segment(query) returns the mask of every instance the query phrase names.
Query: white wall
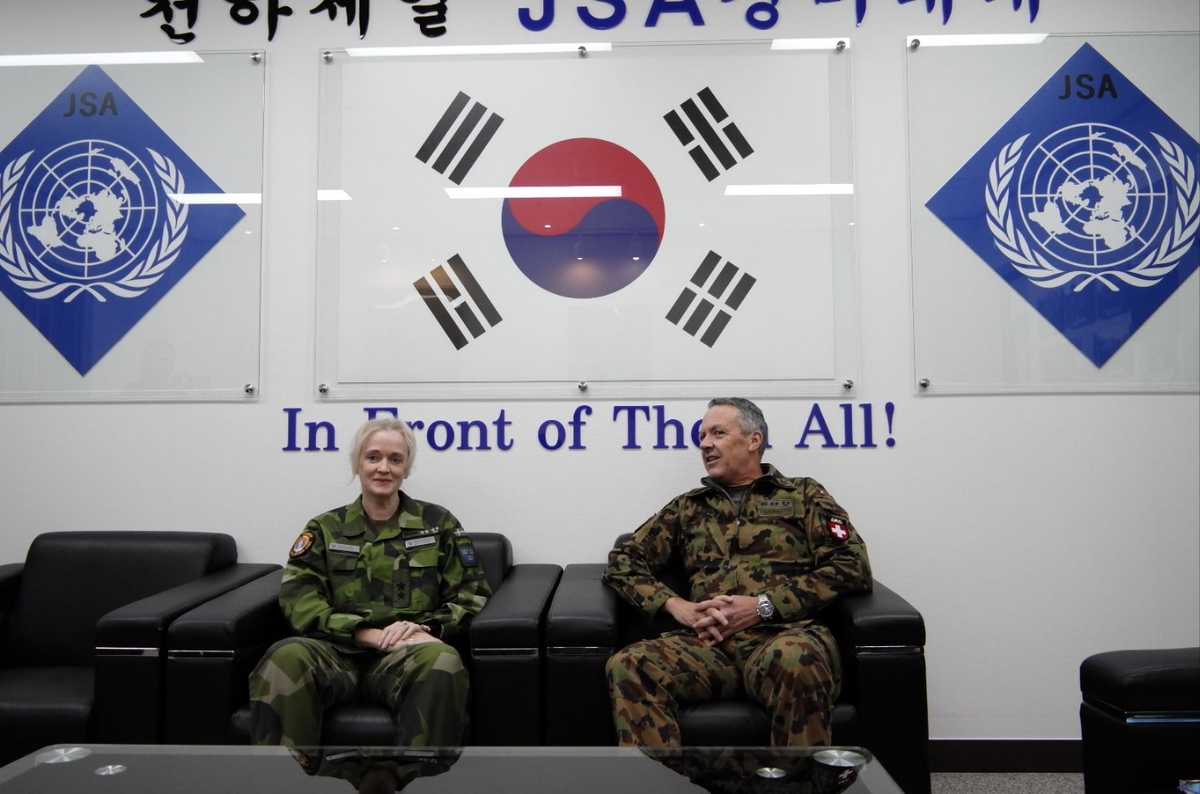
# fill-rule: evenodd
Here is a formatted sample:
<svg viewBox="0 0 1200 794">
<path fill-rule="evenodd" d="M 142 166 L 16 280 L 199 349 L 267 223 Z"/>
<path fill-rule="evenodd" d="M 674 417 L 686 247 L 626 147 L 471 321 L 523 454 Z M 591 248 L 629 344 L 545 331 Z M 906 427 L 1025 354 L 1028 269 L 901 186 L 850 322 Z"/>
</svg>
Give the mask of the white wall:
<svg viewBox="0 0 1200 794">
<path fill-rule="evenodd" d="M 918 3 L 870 0 L 866 21 L 855 28 L 852 1 L 822 5 L 786 0 L 776 36 L 849 36 L 853 38 L 861 356 L 856 402 L 895 402 L 894 448 L 798 450 L 780 440 L 798 437 L 813 399 L 763 401 L 778 446 L 769 459 L 787 473 L 814 475 L 846 506 L 869 545 L 876 576 L 917 605 L 927 619 L 930 728 L 934 738 L 1077 738 L 1078 662 L 1095 651 L 1117 648 L 1200 644 L 1200 404 L 1196 395 L 921 397 L 913 393 L 904 92 L 904 37 L 908 34 L 1047 31 L 1072 33 L 1200 29 L 1195 0 L 1043 0 L 1036 26 L 1006 1 L 958 0 L 948 26 Z M 315 1 L 290 0 L 295 12 L 268 46 L 264 23 L 243 29 L 227 20 L 224 3 L 203 0 L 194 49 L 267 49 L 268 87 L 262 371 L 259 397 L 245 404 L 0 405 L 0 514 L 5 515 L 3 562 L 20 560 L 37 532 L 60 529 L 165 528 L 228 531 L 237 537 L 245 561 L 278 561 L 309 516 L 355 497 L 344 453 L 284 452 L 287 407 L 301 407 L 304 420 L 329 420 L 347 435 L 362 419 L 362 402 L 320 402 L 313 389 L 317 71 L 319 48 L 356 44 L 354 30 L 306 14 Z M 521 561 L 570 563 L 601 560 L 615 534 L 630 529 L 702 474 L 695 451 L 622 449 L 625 429 L 612 421 L 612 403 L 572 400 L 409 403 L 401 407 L 406 419 L 491 420 L 505 408 L 517 443 L 511 451 L 421 452 L 410 491 L 453 508 L 469 529 L 506 531 Z M 0 54 L 168 49 L 173 45 L 127 0 L 0 0 Z M 452 0 L 452 31 L 440 42 L 471 43 L 511 30 L 511 40 L 530 38 L 511 19 L 522 2 Z M 583 402 L 590 404 L 585 451 L 545 451 L 536 444 L 536 426 L 549 417 L 565 420 Z M 423 44 L 402 3 L 375 0 L 367 45 Z M 669 24 L 647 32 L 631 22 L 612 34 L 615 40 L 718 39 L 747 32 Z M 700 401 L 668 401 L 668 414 L 691 421 L 704 411 Z M 564 23 L 554 29 L 565 39 L 594 40 L 596 34 Z M 708 1 L 701 5 L 714 16 L 731 7 Z M 633 21 L 649 3 L 631 0 Z M 559 3 L 562 19 L 576 3 Z"/>
</svg>

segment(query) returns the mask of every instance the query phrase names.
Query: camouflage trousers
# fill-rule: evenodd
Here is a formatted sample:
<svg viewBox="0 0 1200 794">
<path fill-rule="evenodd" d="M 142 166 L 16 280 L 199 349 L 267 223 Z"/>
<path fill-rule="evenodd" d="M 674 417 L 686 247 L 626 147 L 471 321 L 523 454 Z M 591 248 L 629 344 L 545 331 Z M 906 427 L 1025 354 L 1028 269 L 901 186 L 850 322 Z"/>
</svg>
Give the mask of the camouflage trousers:
<svg viewBox="0 0 1200 794">
<path fill-rule="evenodd" d="M 456 649 L 442 642 L 408 645 L 385 655 L 373 652 L 352 653 L 327 641 L 292 636 L 273 645 L 249 677 L 252 744 L 282 744 L 294 747 L 320 746 L 323 711 L 332 705 L 348 701 L 375 702 L 387 705 L 395 718 L 397 746 L 456 746 L 462 743 L 468 690 L 468 674 Z"/>
<path fill-rule="evenodd" d="M 830 745 L 832 708 L 842 682 L 840 659 L 832 633 L 822 624 L 811 622 L 798 627 L 784 628 L 757 626 L 736 633 L 715 647 L 707 647 L 695 634 L 679 633 L 631 644 L 609 658 L 606 669 L 619 745 L 679 746 L 681 742 L 678 714 L 681 704 L 745 697 L 763 706 L 770 717 L 772 745 L 779 746 Z"/>
</svg>

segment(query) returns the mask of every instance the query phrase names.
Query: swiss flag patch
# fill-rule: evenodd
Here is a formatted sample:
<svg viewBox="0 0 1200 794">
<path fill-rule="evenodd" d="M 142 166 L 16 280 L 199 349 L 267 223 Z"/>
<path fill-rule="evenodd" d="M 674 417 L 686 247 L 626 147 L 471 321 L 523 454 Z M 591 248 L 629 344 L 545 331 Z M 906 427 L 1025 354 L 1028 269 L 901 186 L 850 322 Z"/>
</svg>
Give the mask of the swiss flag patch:
<svg viewBox="0 0 1200 794">
<path fill-rule="evenodd" d="M 847 540 L 849 536 L 849 532 L 843 519 L 836 517 L 829 518 L 828 528 L 831 535 L 837 539 L 843 541 Z"/>
</svg>

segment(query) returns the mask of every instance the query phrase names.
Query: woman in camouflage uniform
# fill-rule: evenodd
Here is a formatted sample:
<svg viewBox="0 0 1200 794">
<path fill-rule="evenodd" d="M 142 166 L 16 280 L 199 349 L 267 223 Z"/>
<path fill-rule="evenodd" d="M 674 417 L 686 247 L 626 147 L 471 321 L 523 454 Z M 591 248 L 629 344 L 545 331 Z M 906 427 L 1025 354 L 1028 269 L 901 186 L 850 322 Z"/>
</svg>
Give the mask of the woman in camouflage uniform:
<svg viewBox="0 0 1200 794">
<path fill-rule="evenodd" d="M 411 473 L 416 441 L 406 422 L 375 418 L 358 429 L 351 452 L 351 469 L 361 482 L 362 494 L 355 502 L 313 518 L 292 546 L 281 584 L 280 605 L 295 635 L 273 645 L 250 676 L 251 739 L 254 744 L 284 744 L 296 747 L 320 745 L 323 711 L 331 705 L 355 699 L 386 704 L 394 715 L 399 746 L 449 746 L 461 743 L 469 680 L 458 651 L 448 641 L 463 633 L 491 593 L 470 540 L 455 517 L 443 507 L 415 500 L 399 489 L 404 479 Z"/>
</svg>

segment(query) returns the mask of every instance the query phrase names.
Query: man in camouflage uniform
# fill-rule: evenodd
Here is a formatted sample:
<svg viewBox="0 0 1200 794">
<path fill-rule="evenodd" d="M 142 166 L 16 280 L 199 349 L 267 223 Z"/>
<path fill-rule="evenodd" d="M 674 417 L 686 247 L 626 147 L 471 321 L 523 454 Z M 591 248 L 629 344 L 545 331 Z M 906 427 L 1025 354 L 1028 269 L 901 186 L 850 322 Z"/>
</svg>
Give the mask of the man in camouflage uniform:
<svg viewBox="0 0 1200 794">
<path fill-rule="evenodd" d="M 773 745 L 829 745 L 832 707 L 841 683 L 840 657 L 831 631 L 812 617 L 840 594 L 871 589 L 872 579 L 865 546 L 845 512 L 817 481 L 807 478 L 787 478 L 761 460 L 766 441 L 766 425 L 758 406 L 739 397 L 711 401 L 700 428 L 700 449 L 707 473 L 701 487 L 677 497 L 610 553 L 604 581 L 650 618 L 664 608 L 683 629 L 630 645 L 609 658 L 607 672 L 619 744 L 626 745 L 680 745 L 678 710 L 680 703 L 746 697 L 762 705 L 770 715 Z M 690 594 L 675 594 L 655 577 L 674 554 L 682 561 L 690 581 Z"/>
<path fill-rule="evenodd" d="M 443 507 L 413 499 L 397 488 L 411 467 L 413 438 L 406 424 L 389 420 L 371 420 L 360 431 L 351 454 L 352 468 L 363 482 L 363 495 L 353 503 L 313 518 L 292 546 L 281 584 L 280 606 L 295 635 L 273 645 L 250 676 L 251 741 L 256 744 L 284 744 L 296 747 L 320 745 L 322 712 L 333 704 L 356 699 L 387 704 L 394 714 L 399 746 L 452 746 L 462 741 L 469 678 L 457 650 L 446 642 L 462 634 L 492 593 L 472 545 L 457 519 Z"/>
</svg>

